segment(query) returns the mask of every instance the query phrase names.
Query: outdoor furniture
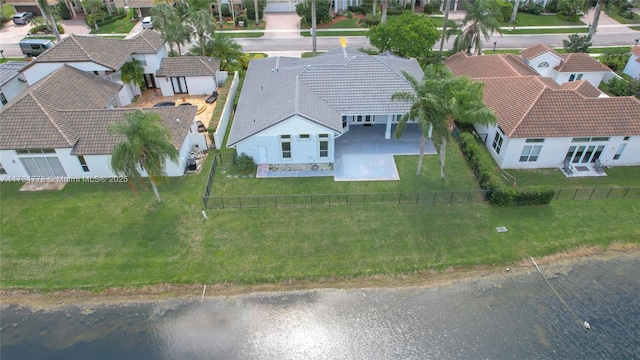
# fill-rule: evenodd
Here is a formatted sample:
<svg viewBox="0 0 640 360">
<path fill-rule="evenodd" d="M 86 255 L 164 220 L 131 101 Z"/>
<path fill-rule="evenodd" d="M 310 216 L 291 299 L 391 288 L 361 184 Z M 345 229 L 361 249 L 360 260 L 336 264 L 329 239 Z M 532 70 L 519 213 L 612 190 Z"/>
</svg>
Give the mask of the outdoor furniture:
<svg viewBox="0 0 640 360">
<path fill-rule="evenodd" d="M 596 159 L 594 163 L 594 167 L 596 172 L 599 173 L 603 173 L 603 166 L 600 160 L 598 159 Z"/>
<path fill-rule="evenodd" d="M 563 172 L 567 175 L 572 175 L 573 173 L 573 168 L 569 161 L 570 160 L 564 160 L 562 167 Z"/>
</svg>

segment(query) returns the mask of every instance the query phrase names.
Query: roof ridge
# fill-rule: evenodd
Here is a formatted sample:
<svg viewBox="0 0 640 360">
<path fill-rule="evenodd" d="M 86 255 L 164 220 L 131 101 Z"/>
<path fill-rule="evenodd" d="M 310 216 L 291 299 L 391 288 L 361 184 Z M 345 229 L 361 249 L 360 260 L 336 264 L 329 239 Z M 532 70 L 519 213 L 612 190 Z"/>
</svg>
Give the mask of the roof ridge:
<svg viewBox="0 0 640 360">
<path fill-rule="evenodd" d="M 69 146 L 73 146 L 75 144 L 70 141 L 70 140 L 63 130 L 62 130 L 53 117 L 46 109 L 37 98 L 38 97 L 34 96 L 31 92 L 28 95 L 36 104 L 40 109 L 46 116 L 49 121 L 54 128 L 56 130 Z M 59 111 L 56 109 L 52 111 Z"/>
<path fill-rule="evenodd" d="M 534 81 L 536 81 L 542 84 L 542 86 L 543 86 L 541 90 L 529 106 L 520 119 L 516 122 L 515 126 L 512 127 L 512 129 L 507 136 L 511 137 L 516 131 L 518 127 L 524 120 L 532 109 L 537 103 L 541 97 L 543 93 L 547 90 L 552 90 L 538 78 L 534 78 Z"/>
</svg>

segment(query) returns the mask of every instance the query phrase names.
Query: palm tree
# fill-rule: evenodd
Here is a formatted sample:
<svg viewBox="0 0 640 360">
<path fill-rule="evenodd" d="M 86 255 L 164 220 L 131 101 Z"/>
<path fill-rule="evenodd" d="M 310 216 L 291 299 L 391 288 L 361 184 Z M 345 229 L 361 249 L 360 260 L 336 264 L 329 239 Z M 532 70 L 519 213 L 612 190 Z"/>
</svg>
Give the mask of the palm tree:
<svg viewBox="0 0 640 360">
<path fill-rule="evenodd" d="M 317 48 L 317 40 L 316 36 L 317 28 L 317 23 L 316 4 L 316 0 L 311 0 L 311 6 L 312 28 L 312 56 L 314 57 L 316 56 Z"/>
<path fill-rule="evenodd" d="M 57 27 L 57 24 L 54 19 L 52 13 L 51 8 L 46 0 L 37 0 L 37 4 L 46 20 L 51 30 L 54 34 L 58 43 L 61 41 L 61 37 Z"/>
<path fill-rule="evenodd" d="M 193 30 L 196 36 L 199 45 L 202 50 L 206 49 L 205 45 L 208 38 L 214 35 L 216 26 L 215 21 L 210 15 L 207 10 L 197 10 L 192 12 L 191 12 L 186 20 Z M 205 52 L 203 55 L 208 56 Z"/>
<path fill-rule="evenodd" d="M 448 20 L 449 14 L 449 0 L 444 0 L 444 11 L 445 11 L 444 15 L 444 19 L 441 39 L 439 53 L 440 51 L 440 56 L 442 56 L 444 43 L 446 37 L 447 31 Z"/>
<path fill-rule="evenodd" d="M 197 55 L 203 55 L 204 53 L 221 61 L 220 68 L 221 70 L 242 69 L 242 61 L 246 56 L 241 47 L 234 39 L 223 33 L 216 33 L 213 39 L 208 40 L 205 46 L 206 47 L 204 52 L 197 46 L 192 48 L 191 52 Z"/>
<path fill-rule="evenodd" d="M 515 0 L 514 8 L 513 9 L 510 19 L 510 23 L 515 23 L 516 21 L 517 14 L 519 6 L 520 0 Z"/>
<path fill-rule="evenodd" d="M 125 139 L 116 144 L 112 152 L 110 165 L 115 174 L 126 176 L 129 180 L 129 184 L 132 190 L 136 190 L 135 181 L 143 187 L 141 170 L 146 172 L 157 200 L 162 202 L 156 184 L 166 176 L 166 163 L 168 159 L 177 164 L 178 160 L 178 152 L 171 142 L 171 131 L 163 125 L 160 116 L 155 113 L 137 110 L 132 113 L 125 113 L 123 122 L 112 124 L 107 128 L 110 134 L 123 136 Z"/>
<path fill-rule="evenodd" d="M 475 83 L 465 77 L 454 77 L 448 74 L 437 74 L 432 67 L 428 67 L 421 82 L 406 72 L 402 72 L 413 87 L 413 92 L 397 92 L 392 95 L 392 100 L 398 100 L 412 103 L 410 111 L 401 117 L 395 131 L 395 137 L 400 138 L 409 120 L 416 121 L 421 133 L 421 144 L 419 160 L 416 175 L 419 175 L 422 167 L 426 138 L 430 135 L 435 145 L 440 144 L 439 156 L 441 168 L 441 178 L 445 178 L 445 164 L 446 146 L 450 131 L 453 126 L 453 119 L 465 123 L 495 123 L 495 117 L 492 112 L 482 101 L 482 83 Z"/>
<path fill-rule="evenodd" d="M 488 41 L 495 32 L 501 33 L 500 24 L 497 19 L 497 11 L 490 0 L 477 0 L 475 3 L 466 5 L 465 16 L 460 20 L 456 22 L 456 26 L 450 29 L 447 34 L 447 39 L 457 30 L 461 30 L 461 33 L 455 38 L 452 50 L 454 52 L 465 51 L 470 55 L 472 47 L 474 50 L 474 54 L 482 55 L 482 37 Z"/>
<path fill-rule="evenodd" d="M 132 59 L 125 63 L 120 69 L 120 73 L 121 79 L 124 83 L 129 85 L 133 91 L 133 94 L 136 95 L 140 93 L 140 89 L 145 85 L 144 78 L 144 69 L 136 59 Z M 134 84 L 138 86 L 137 92 L 135 88 L 130 84 Z"/>
</svg>

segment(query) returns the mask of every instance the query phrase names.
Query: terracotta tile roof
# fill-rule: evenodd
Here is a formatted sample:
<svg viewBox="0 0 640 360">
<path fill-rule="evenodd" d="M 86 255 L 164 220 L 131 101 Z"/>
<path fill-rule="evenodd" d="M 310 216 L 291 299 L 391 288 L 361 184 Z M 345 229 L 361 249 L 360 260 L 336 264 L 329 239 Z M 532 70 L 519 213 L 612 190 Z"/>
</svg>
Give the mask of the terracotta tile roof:
<svg viewBox="0 0 640 360">
<path fill-rule="evenodd" d="M 122 121 L 126 113 L 132 113 L 139 109 L 110 109 L 65 111 L 61 113 L 72 125 L 78 136 L 78 140 L 70 154 L 75 155 L 91 155 L 110 154 L 117 143 L 123 140 L 123 137 L 109 134 L 107 129 L 110 124 Z M 197 106 L 175 106 L 145 109 L 142 111 L 157 113 L 161 118 L 164 125 L 171 130 L 171 141 L 176 149 L 180 149 L 196 114 Z"/>
<path fill-rule="evenodd" d="M 0 110 L 0 131 L 3 135 L 0 141 L 0 149 L 43 148 L 72 147 L 79 137 L 66 118 L 60 115 L 60 110 L 71 110 L 89 108 L 105 108 L 114 98 L 123 86 L 66 65 L 56 70 L 46 77 L 24 91 L 11 102 Z"/>
<path fill-rule="evenodd" d="M 565 83 L 561 85 L 561 88 L 564 89 L 574 90 L 580 94 L 586 97 L 599 97 L 601 94 L 601 92 L 587 81 L 585 80 L 581 80 L 575 81 Z"/>
<path fill-rule="evenodd" d="M 636 55 L 640 56 L 640 46 L 635 46 L 637 47 L 633 47 L 631 51 L 634 55 Z"/>
<path fill-rule="evenodd" d="M 90 61 L 104 66 L 116 72 L 129 58 L 131 54 L 128 48 L 124 44 L 123 40 L 84 36 L 80 36 L 72 34 L 60 42 L 60 43 L 44 52 L 28 65 L 31 66 L 35 63 L 62 62 L 83 62 Z"/>
<path fill-rule="evenodd" d="M 543 43 L 539 43 L 521 51 L 520 54 L 522 57 L 528 60 L 532 59 L 542 54 L 547 52 L 551 52 L 555 54 L 556 55 L 561 56 L 557 52 Z"/>
<path fill-rule="evenodd" d="M 160 34 L 151 29 L 145 29 L 135 36 L 130 39 L 120 40 L 125 43 L 131 54 L 152 54 L 156 53 L 165 46 L 165 41 Z"/>
<path fill-rule="evenodd" d="M 511 54 L 483 55 L 481 56 L 469 56 L 464 52 L 460 52 L 444 60 L 445 64 L 450 71 L 455 75 L 465 75 L 473 78 L 490 77 L 520 76 L 535 75 L 539 75 L 536 71 L 528 66 L 515 56 Z"/>
<path fill-rule="evenodd" d="M 578 72 L 605 72 L 612 71 L 611 69 L 597 60 L 593 58 L 589 55 L 585 53 L 570 53 L 561 55 L 564 59 L 560 64 L 553 69 L 557 70 L 559 72 L 569 72 L 573 73 Z"/>
<path fill-rule="evenodd" d="M 478 79 L 484 83 L 484 101 L 495 113 L 499 124 L 507 136 L 515 138 L 532 137 L 562 137 L 595 136 L 636 135 L 640 134 L 640 101 L 632 97 L 618 97 L 606 98 L 588 97 L 580 92 L 591 92 L 588 88 L 598 91 L 585 81 L 576 85 L 572 84 L 574 89 L 547 86 L 541 77 L 531 77 L 517 78 L 511 77 Z"/>
<path fill-rule="evenodd" d="M 159 77 L 178 76 L 214 76 L 220 64 L 220 60 L 208 57 L 194 56 L 182 56 L 180 57 L 168 57 L 161 60 L 160 67 L 155 75 Z"/>
</svg>

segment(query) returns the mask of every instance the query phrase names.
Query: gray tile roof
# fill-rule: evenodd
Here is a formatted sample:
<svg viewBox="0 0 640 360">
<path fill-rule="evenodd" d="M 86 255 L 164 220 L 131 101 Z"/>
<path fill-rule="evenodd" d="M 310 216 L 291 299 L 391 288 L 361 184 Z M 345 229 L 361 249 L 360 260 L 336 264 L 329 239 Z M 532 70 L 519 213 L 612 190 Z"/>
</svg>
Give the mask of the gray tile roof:
<svg viewBox="0 0 640 360">
<path fill-rule="evenodd" d="M 91 108 L 105 108 L 114 98 L 123 86 L 110 81 L 65 65 L 56 70 L 49 75 L 25 90 L 12 101 L 0 110 L 0 132 L 2 136 L 0 140 L 0 149 L 47 148 L 72 147 L 78 139 L 78 135 L 64 117 L 59 114 L 60 110 L 73 110 Z"/>
<path fill-rule="evenodd" d="M 156 76 L 160 77 L 179 76 L 214 76 L 220 64 L 220 60 L 208 57 L 194 56 L 183 56 L 179 57 L 171 57 L 163 58 L 161 61 L 160 67 L 156 73 Z"/>
<path fill-rule="evenodd" d="M 22 61 L 10 61 L 0 65 L 0 86 L 4 85 L 15 77 L 19 75 L 20 71 L 28 64 Z"/>
<path fill-rule="evenodd" d="M 64 111 L 60 114 L 69 121 L 78 136 L 78 140 L 70 154 L 75 155 L 99 155 L 110 154 L 116 144 L 124 139 L 123 137 L 109 134 L 108 129 L 109 125 L 123 120 L 125 114 L 134 112 L 140 109 L 109 109 Z M 145 109 L 142 111 L 156 113 L 160 116 L 164 125 L 171 130 L 171 141 L 176 149 L 180 149 L 196 114 L 197 106 L 174 106 Z"/>
<path fill-rule="evenodd" d="M 160 35 L 149 29 L 145 30 L 131 39 L 115 39 L 87 36 L 81 36 L 73 34 L 62 40 L 55 46 L 47 50 L 30 63 L 28 66 L 38 63 L 49 63 L 53 62 L 58 63 L 62 62 L 66 63 L 75 62 L 94 62 L 115 71 L 119 70 L 122 65 L 129 59 L 132 54 L 136 54 L 157 53 L 164 45 L 164 41 Z"/>
<path fill-rule="evenodd" d="M 364 54 L 352 49 L 339 48 L 314 58 L 301 59 L 277 57 L 251 61 L 244 83 L 228 141 L 232 145 L 297 114 L 337 132 L 342 132 L 341 115 L 369 115 L 402 114 L 409 110 L 410 103 L 391 101 L 392 94 L 398 91 L 412 91 L 412 87 L 400 72 L 406 70 L 418 79 L 422 79 L 423 73 L 416 61 L 401 58 L 388 54 L 373 56 Z"/>
</svg>

